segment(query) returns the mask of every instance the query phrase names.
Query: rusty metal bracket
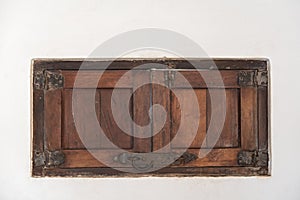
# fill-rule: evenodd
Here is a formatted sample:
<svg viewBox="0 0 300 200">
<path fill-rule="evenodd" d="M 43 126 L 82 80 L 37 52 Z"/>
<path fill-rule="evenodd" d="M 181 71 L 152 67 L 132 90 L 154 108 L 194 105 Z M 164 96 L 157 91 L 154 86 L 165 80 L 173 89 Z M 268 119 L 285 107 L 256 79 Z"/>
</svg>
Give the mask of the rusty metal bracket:
<svg viewBox="0 0 300 200">
<path fill-rule="evenodd" d="M 60 165 L 64 163 L 65 161 L 65 156 L 63 152 L 59 151 L 49 151 L 39 152 L 35 151 L 33 157 L 34 155 L 34 166 L 39 167 L 39 166 L 46 167 L 55 167 Z"/>
<path fill-rule="evenodd" d="M 237 160 L 239 165 L 242 166 L 251 166 L 260 167 L 264 167 L 268 166 L 269 157 L 267 151 L 245 151 L 243 150 L 238 153 L 238 157 Z"/>
<path fill-rule="evenodd" d="M 258 71 L 256 77 L 256 84 L 259 86 L 267 86 L 268 84 L 268 72 L 266 71 Z"/>
<path fill-rule="evenodd" d="M 241 86 L 253 86 L 254 84 L 255 76 L 255 72 L 253 71 L 240 71 L 238 75 L 238 84 Z"/>
<path fill-rule="evenodd" d="M 36 71 L 33 75 L 33 87 L 34 89 L 43 90 L 45 86 L 45 79 L 44 72 L 42 71 Z"/>
<path fill-rule="evenodd" d="M 35 89 L 44 90 L 53 90 L 63 88 L 64 84 L 64 78 L 60 71 L 54 71 L 56 72 L 45 70 L 43 71 L 38 71 L 34 73 L 33 82 L 33 86 Z"/>
<path fill-rule="evenodd" d="M 243 86 L 267 86 L 268 84 L 268 72 L 266 71 L 240 71 L 238 74 L 238 85 Z"/>
</svg>

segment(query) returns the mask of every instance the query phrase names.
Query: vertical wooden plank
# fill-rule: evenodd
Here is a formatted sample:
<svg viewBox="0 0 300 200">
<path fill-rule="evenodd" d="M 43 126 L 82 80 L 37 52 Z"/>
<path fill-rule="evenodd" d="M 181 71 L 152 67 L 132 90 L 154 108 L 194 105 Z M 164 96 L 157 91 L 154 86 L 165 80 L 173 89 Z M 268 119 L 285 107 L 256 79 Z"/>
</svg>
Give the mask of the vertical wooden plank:
<svg viewBox="0 0 300 200">
<path fill-rule="evenodd" d="M 198 131 L 196 136 L 193 142 L 190 147 L 191 148 L 198 148 L 205 147 L 207 146 L 205 138 L 206 134 L 206 113 L 207 113 L 206 108 L 206 98 L 207 100 L 206 94 L 206 90 L 204 89 L 194 89 L 195 92 L 198 99 L 198 102 L 200 114 L 200 118 Z"/>
<path fill-rule="evenodd" d="M 42 166 L 37 167 L 34 162 L 35 156 L 36 156 L 43 152 L 44 148 L 44 92 L 43 90 L 39 90 L 33 89 L 33 107 L 32 105 L 33 111 L 32 115 L 33 117 L 33 127 L 32 147 L 33 151 L 32 158 L 33 158 L 32 163 L 32 175 L 35 176 L 41 176 L 42 174 Z"/>
<path fill-rule="evenodd" d="M 149 114 L 151 94 L 151 85 L 149 84 L 139 87 L 141 83 L 143 83 L 146 81 L 150 82 L 150 75 L 149 71 L 134 71 L 133 74 L 134 78 L 133 82 L 134 86 L 139 88 L 134 92 L 133 97 L 133 118 L 135 123 L 141 126 L 145 126 L 152 122 L 150 120 Z M 136 152 L 150 152 L 151 150 L 151 137 L 146 138 L 142 138 L 134 137 L 134 143 L 133 150 Z M 148 129 L 143 129 L 143 131 L 140 129 L 135 128 L 134 131 L 134 135 L 149 135 L 150 132 L 151 134 L 151 127 L 150 125 Z"/>
<path fill-rule="evenodd" d="M 250 150 L 254 150 L 257 149 L 258 143 L 257 132 L 257 89 L 253 87 L 242 87 L 241 90 L 241 145 L 242 149 Z"/>
<path fill-rule="evenodd" d="M 72 113 L 72 89 L 65 89 L 62 96 L 63 98 L 63 126 L 62 143 L 62 147 L 65 149 L 73 149 L 84 148 L 84 146 L 81 141 L 76 130 Z"/>
<path fill-rule="evenodd" d="M 76 128 L 75 125 L 72 108 L 72 89 L 65 89 L 63 93 L 63 130 L 62 145 L 64 149 L 79 149 L 86 148 L 82 142 L 81 137 L 90 145 L 88 148 L 100 148 L 100 138 L 98 138 L 96 134 L 88 134 L 88 133 L 93 133 L 93 129 L 94 125 L 91 120 L 90 124 L 85 124 L 88 120 L 84 123 L 78 122 L 80 130 L 83 130 L 80 137 Z M 86 104 L 90 102 L 88 102 L 88 95 L 92 92 L 91 89 L 77 89 L 78 94 L 83 96 L 80 98 L 73 98 L 74 102 L 77 106 L 81 108 L 79 114 L 88 117 L 92 115 L 91 111 L 87 109 Z M 96 91 L 95 96 L 95 108 L 98 119 L 100 118 L 99 101 L 100 101 L 99 92 Z"/>
<path fill-rule="evenodd" d="M 268 117 L 267 119 L 268 113 L 268 95 L 267 97 L 268 88 L 266 87 L 259 87 L 258 90 L 258 133 L 259 137 L 258 139 L 259 145 L 259 149 L 262 150 L 267 150 L 268 148 Z"/>
<path fill-rule="evenodd" d="M 176 134 L 180 134 L 177 136 L 182 138 L 176 142 L 172 142 L 172 148 L 195 148 L 206 147 L 206 143 L 205 139 L 206 133 L 206 89 L 176 89 L 177 96 L 174 94 L 172 94 L 171 111 L 172 126 L 171 129 L 171 137 L 173 138 Z M 199 106 L 200 118 L 198 124 L 193 124 L 187 123 L 185 127 L 183 127 L 184 133 L 180 133 L 178 130 L 181 122 L 181 120 L 191 121 L 195 117 L 192 113 L 188 113 L 187 112 L 185 116 L 181 116 L 181 110 L 184 109 L 189 110 L 195 106 Z M 190 103 L 190 98 L 191 100 L 194 91 L 196 95 L 198 100 L 198 105 L 194 105 Z M 196 136 L 193 139 L 193 135 L 191 127 L 195 126 L 199 127 L 198 128 Z M 184 141 L 193 141 L 189 147 L 184 146 Z M 183 104 L 180 104 L 177 98 L 181 99 Z"/>
<path fill-rule="evenodd" d="M 239 111 L 238 113 L 239 105 L 239 93 L 238 89 L 225 89 L 226 99 L 226 113 L 225 120 L 222 131 L 217 142 L 214 145 L 214 140 L 212 135 L 207 135 L 207 146 L 210 147 L 218 148 L 227 147 L 235 147 L 239 146 Z M 212 112 L 210 95 L 207 91 L 207 125 L 208 127 L 211 119 Z M 220 103 L 219 107 L 214 107 L 214 112 L 216 112 L 216 115 L 221 115 L 222 113 L 217 114 L 220 112 L 225 108 L 220 107 L 221 105 Z M 215 94 L 213 93 L 217 93 L 222 92 L 221 89 L 210 89 L 211 96 Z M 217 132 L 218 128 L 216 127 L 212 127 L 212 130 L 216 130 Z"/>
<path fill-rule="evenodd" d="M 108 139 L 113 143 L 120 148 L 127 149 L 132 149 L 132 137 L 131 137 L 120 129 L 113 116 L 111 106 L 113 106 L 117 110 L 121 111 L 114 115 L 121 115 L 121 116 L 117 118 L 123 119 L 118 122 L 120 126 L 125 127 L 127 131 L 132 129 L 130 118 L 122 118 L 122 109 L 123 111 L 125 105 L 126 105 L 124 100 L 119 105 L 114 98 L 130 97 L 131 89 L 121 89 L 116 88 L 112 89 L 100 89 L 101 106 L 100 107 L 101 112 L 100 117 L 100 121 L 101 127 Z M 101 142 L 101 148 L 109 148 L 111 145 Z M 117 90 L 115 97 L 111 96 L 114 90 Z M 132 110 L 131 104 L 129 108 L 131 114 Z"/>
<path fill-rule="evenodd" d="M 42 152 L 43 150 L 44 126 L 44 91 L 42 90 L 34 90 L 33 93 L 33 143 L 33 150 L 39 151 Z"/>
<path fill-rule="evenodd" d="M 50 91 L 46 91 L 45 94 L 45 122 L 44 120 L 45 128 L 45 147 L 49 150 L 53 151 L 54 150 L 60 150 L 61 148 L 61 90 L 52 90 Z"/>
<path fill-rule="evenodd" d="M 152 94 L 153 92 L 152 101 L 152 105 L 158 104 L 163 107 L 166 112 L 166 121 L 162 129 L 159 132 L 158 129 L 159 129 L 158 124 L 160 123 L 162 116 L 157 115 L 159 114 L 154 110 L 153 111 L 153 141 L 152 139 L 153 145 L 153 151 L 156 151 L 162 148 L 170 143 L 170 90 L 167 88 L 163 86 L 164 82 L 164 72 L 162 71 L 153 71 L 151 75 L 154 84 L 152 86 Z M 170 151 L 170 148 L 165 148 L 166 152 Z M 154 116 L 158 116 L 157 118 Z M 161 84 L 163 85 L 158 85 Z"/>
</svg>

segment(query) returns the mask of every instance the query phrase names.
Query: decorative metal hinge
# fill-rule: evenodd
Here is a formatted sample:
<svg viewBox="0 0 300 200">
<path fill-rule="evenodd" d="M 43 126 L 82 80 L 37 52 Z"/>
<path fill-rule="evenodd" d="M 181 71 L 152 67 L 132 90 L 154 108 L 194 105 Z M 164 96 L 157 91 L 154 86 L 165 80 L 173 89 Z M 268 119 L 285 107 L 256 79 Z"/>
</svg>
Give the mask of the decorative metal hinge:
<svg viewBox="0 0 300 200">
<path fill-rule="evenodd" d="M 267 86 L 268 84 L 268 72 L 266 71 L 240 71 L 238 75 L 238 84 L 241 86 Z"/>
<path fill-rule="evenodd" d="M 64 84 L 64 78 L 60 72 L 53 72 L 45 70 L 43 71 L 39 71 L 35 72 L 33 81 L 33 85 L 35 89 L 44 90 L 53 90 L 63 88 Z"/>
<path fill-rule="evenodd" d="M 245 151 L 243 150 L 238 153 L 238 164 L 241 166 L 249 166 L 260 167 L 264 167 L 268 166 L 269 157 L 268 156 L 268 152 L 266 151 Z"/>
<path fill-rule="evenodd" d="M 185 152 L 181 155 L 175 152 L 165 153 L 129 153 L 125 152 L 127 153 L 122 153 L 117 156 L 114 157 L 113 160 L 122 164 L 128 164 L 132 166 L 135 169 L 139 171 L 145 171 L 149 170 L 155 166 L 159 166 L 170 165 L 174 166 L 179 165 L 183 165 L 193 161 L 197 159 L 197 155 L 187 152 Z"/>
<path fill-rule="evenodd" d="M 59 151 L 46 151 L 42 152 L 35 152 L 34 155 L 34 166 L 39 167 L 39 166 L 48 167 L 55 167 L 60 165 L 64 163 L 65 159 L 65 156 L 63 152 Z"/>
<path fill-rule="evenodd" d="M 164 81 L 166 86 L 171 87 L 175 84 L 174 83 L 176 71 L 170 70 L 166 71 L 164 71 Z"/>
</svg>

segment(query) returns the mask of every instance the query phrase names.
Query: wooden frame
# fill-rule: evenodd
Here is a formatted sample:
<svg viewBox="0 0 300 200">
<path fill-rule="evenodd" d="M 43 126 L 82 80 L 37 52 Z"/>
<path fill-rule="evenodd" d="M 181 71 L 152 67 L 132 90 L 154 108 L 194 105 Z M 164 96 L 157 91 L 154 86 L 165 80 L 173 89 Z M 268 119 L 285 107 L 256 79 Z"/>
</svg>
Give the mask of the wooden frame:
<svg viewBox="0 0 300 200">
<path fill-rule="evenodd" d="M 55 167 L 61 164 L 63 166 L 69 163 L 61 163 L 64 155 L 60 155 L 61 145 L 61 127 L 56 124 L 62 124 L 59 117 L 52 115 L 61 115 L 61 111 L 60 103 L 62 96 L 62 89 L 52 90 L 46 92 L 40 89 L 36 84 L 36 76 L 45 70 L 54 71 L 62 70 L 68 77 L 72 79 L 72 73 L 80 68 L 84 59 L 34 59 L 32 65 L 32 81 L 33 79 L 32 95 L 32 176 L 36 177 L 53 176 L 66 176 L 74 177 L 78 176 L 95 177 L 99 177 L 116 176 L 120 177 L 163 176 L 263 176 L 270 175 L 270 164 L 271 160 L 270 147 L 270 98 L 269 89 L 270 85 L 269 62 L 267 59 L 213 59 L 216 66 L 225 73 L 233 70 L 237 70 L 236 74 L 241 70 L 256 72 L 266 72 L 268 81 L 264 86 L 258 85 L 254 89 L 250 87 L 240 87 L 241 103 L 241 118 L 245 117 L 253 121 L 243 121 L 241 124 L 241 129 L 243 133 L 248 132 L 242 135 L 240 148 L 233 148 L 230 150 L 232 157 L 224 159 L 224 165 L 209 167 L 210 159 L 215 159 L 208 156 L 200 160 L 201 164 L 195 168 L 192 164 L 184 167 L 178 167 L 174 168 L 170 167 L 161 169 L 150 173 L 143 173 L 135 174 L 122 172 L 108 167 L 103 167 L 99 168 L 99 163 L 89 155 L 85 156 L 89 165 L 75 168 L 71 168 Z M 211 66 L 211 59 L 191 59 L 187 60 L 179 59 L 119 59 L 114 61 L 109 65 L 108 69 L 113 70 L 129 70 L 142 64 L 153 63 L 168 64 L 174 69 L 193 69 L 193 66 L 188 61 L 192 61 L 199 64 L 200 68 L 204 70 L 210 70 Z M 92 59 L 84 62 L 88 70 L 95 70 L 103 69 L 111 59 Z M 263 161 L 268 163 L 261 165 L 248 165 L 246 160 L 239 161 L 239 156 L 246 155 L 251 159 L 255 156 L 260 159 L 262 154 L 268 157 Z M 232 87 L 238 87 L 238 82 L 227 82 Z M 166 102 L 161 102 L 157 97 L 156 101 L 164 106 L 168 106 Z M 73 155 L 69 150 L 63 150 L 64 154 Z M 213 149 L 214 155 L 222 153 Z M 201 87 L 201 81 L 194 82 Z M 155 148 L 159 148 L 164 144 L 158 144 Z M 156 137 L 164 137 L 157 133 Z M 142 69 L 148 69 L 151 67 L 147 66 Z M 134 98 L 143 98 L 141 95 Z M 50 120 L 47 118 L 56 119 L 56 121 Z M 45 168 L 45 163 L 50 164 Z M 47 112 L 50 108 L 53 112 Z M 165 142 L 171 139 L 165 138 Z M 222 156 L 220 161 L 222 164 Z M 68 85 L 65 87 L 72 87 Z M 247 152 L 240 152 L 243 150 Z"/>
</svg>

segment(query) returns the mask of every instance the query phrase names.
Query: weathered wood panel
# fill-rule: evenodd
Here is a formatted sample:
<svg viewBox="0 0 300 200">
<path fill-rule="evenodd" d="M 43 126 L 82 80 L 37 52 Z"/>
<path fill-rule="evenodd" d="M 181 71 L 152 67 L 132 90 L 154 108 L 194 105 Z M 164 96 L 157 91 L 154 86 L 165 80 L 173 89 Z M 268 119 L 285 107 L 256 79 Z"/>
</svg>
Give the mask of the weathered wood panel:
<svg viewBox="0 0 300 200">
<path fill-rule="evenodd" d="M 187 61 L 180 59 L 120 59 L 111 63 L 110 60 L 90 60 L 85 63 L 85 70 L 78 71 L 83 61 L 61 60 L 35 60 L 33 64 L 33 129 L 32 176 L 190 176 L 222 176 L 231 175 L 253 176 L 270 174 L 269 113 L 269 95 L 267 78 L 268 66 L 268 59 L 214 59 L 215 65 L 219 68 L 222 81 L 219 81 L 216 70 L 209 59 L 191 59 Z M 145 162 L 135 153 L 156 151 L 167 146 L 164 153 L 170 155 L 181 153 L 183 148 L 187 149 L 185 153 L 171 165 L 149 173 L 142 172 L 137 174 L 127 173 L 121 170 L 134 167 L 133 162 L 139 160 Z M 217 113 L 222 110 L 221 106 L 226 106 L 225 123 L 217 142 L 213 145 L 212 138 L 206 133 L 212 113 L 210 93 L 217 93 L 225 89 L 226 101 L 213 109 Z M 128 150 L 136 154 L 132 157 L 120 157 L 120 153 L 104 142 L 103 136 L 96 134 L 98 130 L 95 125 L 101 126 L 109 140 L 118 147 Z M 150 109 L 152 105 L 159 104 L 166 113 L 166 123 L 161 127 L 159 123 L 164 117 L 158 115 L 158 110 Z M 84 117 L 85 124 L 77 121 L 75 128 L 74 112 L 72 107 L 75 103 L 80 115 Z M 183 117 L 181 110 L 194 109 L 199 107 L 200 121 L 195 123 L 196 114 L 186 112 Z M 170 142 L 176 135 L 182 138 L 170 146 Z M 195 138 L 191 135 L 194 124 L 198 126 Z M 181 133 L 177 132 L 182 120 L 186 121 Z M 194 70 L 191 62 L 201 69 L 201 74 Z M 82 98 L 73 97 L 72 89 L 79 93 Z M 196 95 L 198 103 L 191 103 L 192 94 Z M 184 101 L 180 106 L 175 92 Z M 128 106 L 125 101 L 120 96 L 126 96 L 130 101 Z M 119 127 L 124 127 L 133 137 L 129 136 Z M 113 90 L 121 95 L 112 98 Z M 95 157 L 101 154 L 103 161 L 98 161 Z M 112 114 L 111 105 L 119 112 Z M 130 116 L 124 115 L 124 109 L 129 111 Z M 132 119 L 138 126 L 134 127 L 131 121 Z M 80 75 L 80 81 L 76 82 L 77 75 Z M 146 136 L 149 138 L 140 138 L 136 136 Z M 109 70 L 104 71 L 107 63 Z M 146 84 L 153 80 L 155 84 Z M 94 122 L 92 115 L 98 119 Z M 96 99 L 90 98 L 92 93 Z M 55 83 L 56 79 L 63 82 Z M 185 83 L 184 77 L 190 84 Z M 117 123 L 115 117 L 120 118 Z M 139 170 L 143 170 L 143 164 Z M 42 77 L 48 75 L 52 77 Z M 185 144 L 190 141 L 190 145 Z M 80 129 L 80 138 L 78 133 Z"/>
</svg>

